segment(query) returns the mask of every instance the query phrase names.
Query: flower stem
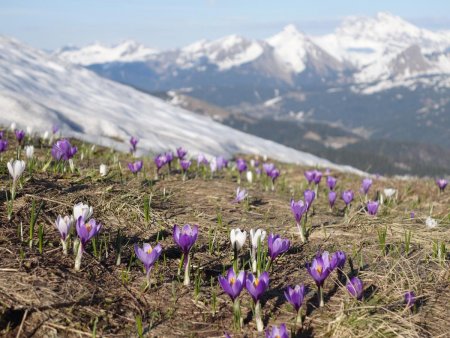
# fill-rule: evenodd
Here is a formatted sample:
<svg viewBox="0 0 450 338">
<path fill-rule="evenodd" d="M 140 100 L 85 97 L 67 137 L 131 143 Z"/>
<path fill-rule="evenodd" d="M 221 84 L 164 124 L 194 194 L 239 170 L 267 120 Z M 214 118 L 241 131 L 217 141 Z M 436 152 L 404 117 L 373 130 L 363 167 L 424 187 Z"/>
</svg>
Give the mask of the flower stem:
<svg viewBox="0 0 450 338">
<path fill-rule="evenodd" d="M 302 222 L 298 223 L 297 222 L 297 226 L 299 231 L 301 241 L 304 243 L 306 242 L 306 240 L 304 232 L 304 228 Z"/>
<path fill-rule="evenodd" d="M 77 246 L 78 248 L 76 257 L 75 261 L 75 265 L 74 269 L 77 271 L 79 271 L 81 266 L 81 262 L 83 251 L 83 250 L 81 242 L 78 241 Z"/>
<path fill-rule="evenodd" d="M 255 317 L 257 329 L 258 332 L 263 332 L 264 327 L 263 322 L 261 316 L 261 304 L 259 300 L 258 300 L 255 305 Z"/>
<path fill-rule="evenodd" d="M 319 286 L 318 288 L 319 302 L 319 306 L 322 307 L 324 306 L 323 289 L 323 287 Z"/>
<path fill-rule="evenodd" d="M 187 254 L 187 260 L 185 266 L 184 284 L 186 286 L 190 285 L 190 257 L 188 252 Z"/>
<path fill-rule="evenodd" d="M 302 309 L 301 306 L 297 313 L 296 322 L 296 327 L 297 325 L 300 329 L 303 325 L 302 313 Z"/>
<path fill-rule="evenodd" d="M 240 303 L 238 298 L 237 297 L 234 301 L 233 305 L 234 323 L 236 329 L 240 330 L 242 326 L 241 319 Z"/>
<path fill-rule="evenodd" d="M 61 239 L 62 246 L 63 250 L 63 254 L 66 255 L 68 254 L 68 248 L 67 244 L 68 238 L 64 239 L 66 240 Z"/>
</svg>

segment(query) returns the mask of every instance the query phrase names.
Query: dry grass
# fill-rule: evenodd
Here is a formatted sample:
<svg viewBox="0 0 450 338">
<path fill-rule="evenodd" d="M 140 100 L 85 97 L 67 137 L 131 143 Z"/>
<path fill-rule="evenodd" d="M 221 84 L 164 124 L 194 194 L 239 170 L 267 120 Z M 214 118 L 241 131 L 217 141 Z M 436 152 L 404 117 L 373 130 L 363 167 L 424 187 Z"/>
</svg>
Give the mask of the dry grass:
<svg viewBox="0 0 450 338">
<path fill-rule="evenodd" d="M 244 184 L 250 193 L 249 207 L 232 203 L 236 186 L 236 174 L 230 170 L 212 179 L 192 176 L 184 183 L 176 172 L 162 180 L 152 181 L 154 168 L 148 158 L 145 164 L 147 171 L 136 178 L 127 172 L 126 163 L 130 156 L 79 144 L 84 158 L 77 157 L 76 164 L 79 170 L 74 174 L 53 174 L 51 165 L 44 173 L 40 168 L 48 159 L 49 148 L 35 143 L 39 168 L 31 176 L 27 173 L 14 205 L 14 218 L 8 222 L 5 193 L 0 194 L 0 333 L 5 336 L 72 337 L 92 336 L 117 337 L 137 336 L 136 317 L 141 316 L 145 335 L 163 337 L 221 337 L 225 330 L 235 336 L 256 336 L 249 297 L 244 290 L 241 304 L 245 324 L 242 332 L 233 332 L 232 324 L 231 301 L 218 287 L 217 276 L 230 266 L 232 255 L 229 242 L 229 229 L 236 227 L 247 229 L 261 227 L 290 238 L 293 245 L 289 251 L 276 262 L 271 273 L 270 289 L 262 299 L 265 325 L 285 323 L 293 330 L 293 312 L 284 299 L 283 291 L 288 284 L 308 283 L 312 287 L 307 299 L 304 329 L 294 334 L 301 336 L 350 337 L 448 337 L 450 308 L 450 283 L 448 254 L 445 261 L 433 257 L 433 242 L 450 244 L 449 215 L 450 193 L 438 195 L 432 180 L 403 181 L 388 179 L 377 180 L 372 188 L 372 195 L 386 187 L 395 187 L 399 192 L 397 201 L 383 206 L 378 217 L 372 218 L 364 213 L 362 200 L 358 194 L 349 217 L 345 219 L 341 200 L 333 212 L 328 210 L 324 183 L 312 212 L 310 241 L 304 245 L 300 243 L 289 207 L 291 195 L 299 199 L 306 186 L 302 167 L 280 164 L 283 174 L 274 193 L 266 191 L 260 181 Z M 73 270 L 73 255 L 64 256 L 60 247 L 59 236 L 53 224 L 58 214 L 69 214 L 74 203 L 85 201 L 94 207 L 94 217 L 105 225 L 97 241 L 97 251 L 102 244 L 103 250 L 95 256 L 91 244 L 84 256 L 80 273 Z M 350 259 L 344 271 L 348 275 L 357 273 L 365 283 L 365 300 L 359 303 L 349 297 L 343 285 L 345 279 L 333 274 L 326 283 L 326 302 L 324 308 L 318 308 L 313 283 L 304 266 L 318 250 L 345 250 Z M 171 235 L 173 224 L 199 223 L 200 234 L 193 258 L 192 281 L 198 280 L 200 292 L 196 297 L 194 285 L 185 288 L 177 274 L 181 254 L 173 242 Z M 132 255 L 134 243 L 158 241 L 163 245 L 163 254 L 153 271 L 153 287 L 144 291 L 145 278 L 141 266 Z M 31 249 L 28 242 L 32 200 L 37 206 L 45 202 L 36 223 L 44 226 L 44 243 L 42 255 L 37 249 L 37 229 Z M 359 189 L 360 177 L 333 172 L 339 179 L 338 190 Z M 406 290 L 415 290 L 420 300 L 416 312 L 405 309 L 402 296 Z M 11 149 L 0 163 L 0 187 L 4 192 L 10 187 L 5 160 L 14 156 Z M 425 228 L 424 221 L 432 206 L 434 218 L 440 219 L 440 226 L 432 231 Z M 98 165 L 102 162 L 111 165 L 111 173 L 104 180 L 98 176 Z M 387 228 L 386 254 L 379 248 L 378 231 Z M 117 266 L 116 243 L 119 229 L 123 241 L 121 261 Z M 405 231 L 412 231 L 411 250 L 405 252 Z M 146 222 L 143 207 L 147 199 L 151 200 L 150 220 Z M 418 216 L 411 221 L 409 214 L 412 209 Z M 24 238 L 18 235 L 21 223 L 24 231 Z M 115 155 L 120 161 L 113 165 Z"/>
</svg>

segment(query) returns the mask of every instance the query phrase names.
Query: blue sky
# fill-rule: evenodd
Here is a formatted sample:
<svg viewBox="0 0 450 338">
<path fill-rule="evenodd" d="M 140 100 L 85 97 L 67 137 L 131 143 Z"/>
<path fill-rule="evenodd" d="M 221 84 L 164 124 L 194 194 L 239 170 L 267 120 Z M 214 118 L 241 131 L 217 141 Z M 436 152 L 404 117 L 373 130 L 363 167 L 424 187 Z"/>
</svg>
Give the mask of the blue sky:
<svg viewBox="0 0 450 338">
<path fill-rule="evenodd" d="M 161 1 L 139 0 L 0 0 L 0 34 L 15 37 L 34 46 L 47 49 L 54 49 L 64 45 L 83 45 L 96 41 L 115 43 L 125 39 L 132 38 L 149 46 L 159 48 L 170 48 L 184 45 L 202 38 L 212 39 L 235 33 L 253 38 L 265 38 L 275 33 L 287 24 L 293 23 L 302 31 L 312 34 L 320 34 L 332 31 L 346 15 L 373 15 L 380 11 L 387 11 L 400 16 L 420 26 L 432 29 L 450 29 L 450 0 L 407 1 L 403 0 L 318 0 L 314 1 L 274 0 L 169 0 Z"/>
</svg>

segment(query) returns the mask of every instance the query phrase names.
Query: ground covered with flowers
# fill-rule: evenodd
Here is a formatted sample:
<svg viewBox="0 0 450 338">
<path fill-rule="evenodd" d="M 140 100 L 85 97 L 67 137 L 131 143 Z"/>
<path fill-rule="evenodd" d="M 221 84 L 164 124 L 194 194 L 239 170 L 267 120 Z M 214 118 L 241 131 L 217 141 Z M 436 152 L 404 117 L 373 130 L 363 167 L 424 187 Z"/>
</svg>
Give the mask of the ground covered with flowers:
<svg viewBox="0 0 450 338">
<path fill-rule="evenodd" d="M 246 155 L 226 164 L 223 158 L 211 159 L 173 149 L 173 153 L 139 158 L 72 140 L 61 141 L 56 130 L 51 140 L 4 131 L 0 150 L 0 335 L 9 337 L 154 336 L 161 337 L 286 336 L 369 337 L 444 337 L 449 333 L 450 300 L 449 247 L 450 239 L 450 191 L 431 178 L 406 180 L 378 177 L 368 179 L 340 172 L 283 164 Z M 138 140 L 131 139 L 131 154 L 139 147 Z M 9 160 L 18 158 L 25 161 L 9 164 Z M 320 300 L 319 290 L 323 296 L 323 307 Z"/>
</svg>

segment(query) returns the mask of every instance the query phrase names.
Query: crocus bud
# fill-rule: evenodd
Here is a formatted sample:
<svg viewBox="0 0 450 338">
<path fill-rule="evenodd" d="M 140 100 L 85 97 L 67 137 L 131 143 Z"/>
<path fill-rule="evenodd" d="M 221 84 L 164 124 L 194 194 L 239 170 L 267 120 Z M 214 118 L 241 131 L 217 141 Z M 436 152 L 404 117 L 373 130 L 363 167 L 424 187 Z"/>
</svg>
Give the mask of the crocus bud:
<svg viewBox="0 0 450 338">
<path fill-rule="evenodd" d="M 33 145 L 29 145 L 25 147 L 25 151 L 27 159 L 32 159 L 34 155 L 34 147 Z"/>
<path fill-rule="evenodd" d="M 246 230 L 242 232 L 239 228 L 235 228 L 237 229 L 232 229 L 230 232 L 230 239 L 232 246 L 232 248 L 238 251 L 242 248 L 245 243 L 247 236 Z"/>
<path fill-rule="evenodd" d="M 109 170 L 108 166 L 104 165 L 106 164 L 101 164 L 99 168 L 100 175 L 103 177 L 107 175 Z"/>
<path fill-rule="evenodd" d="M 16 160 L 12 161 L 11 159 L 11 161 L 7 163 L 8 170 L 14 182 L 21 176 L 25 169 L 25 161 L 21 160 Z"/>
</svg>

